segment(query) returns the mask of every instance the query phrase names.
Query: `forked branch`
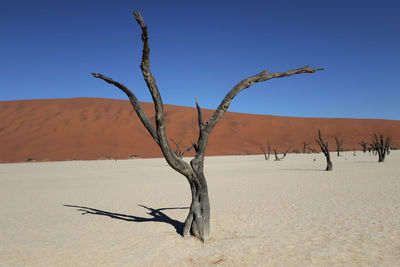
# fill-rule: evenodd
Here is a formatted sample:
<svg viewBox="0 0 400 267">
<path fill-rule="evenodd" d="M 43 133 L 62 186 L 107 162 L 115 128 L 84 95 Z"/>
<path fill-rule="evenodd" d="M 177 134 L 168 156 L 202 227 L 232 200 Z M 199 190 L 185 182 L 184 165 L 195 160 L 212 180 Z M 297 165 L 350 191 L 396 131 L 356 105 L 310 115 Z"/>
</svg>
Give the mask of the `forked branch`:
<svg viewBox="0 0 400 267">
<path fill-rule="evenodd" d="M 142 34 L 141 36 L 143 44 L 142 60 L 140 65 L 143 77 L 150 92 L 154 103 L 155 111 L 155 119 L 156 125 L 155 129 L 141 107 L 135 95 L 125 86 L 101 74 L 93 73 L 93 77 L 100 78 L 109 83 L 114 85 L 123 91 L 129 98 L 137 114 L 154 139 L 161 149 L 165 158 L 171 167 L 187 177 L 189 177 L 192 172 L 189 164 L 179 158 L 169 144 L 166 134 L 166 127 L 162 99 L 155 79 L 150 70 L 150 47 L 149 47 L 147 27 L 144 22 L 139 12 L 134 11 L 135 18 L 142 30 Z"/>
<path fill-rule="evenodd" d="M 187 147 L 182 151 L 181 148 L 181 144 L 183 140 L 181 140 L 178 142 L 177 142 L 172 139 L 169 139 L 175 144 L 176 148 L 175 153 L 178 157 L 182 159 L 184 157 L 185 153 L 189 151 L 193 148 L 192 145 L 191 145 Z"/>
</svg>

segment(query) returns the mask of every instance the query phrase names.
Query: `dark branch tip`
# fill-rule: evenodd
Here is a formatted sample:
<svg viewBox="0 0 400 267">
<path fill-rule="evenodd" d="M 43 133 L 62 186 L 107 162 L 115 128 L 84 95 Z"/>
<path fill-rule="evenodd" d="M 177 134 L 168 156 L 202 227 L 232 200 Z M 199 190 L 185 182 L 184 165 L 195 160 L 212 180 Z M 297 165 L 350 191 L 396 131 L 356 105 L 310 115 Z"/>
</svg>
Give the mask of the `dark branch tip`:
<svg viewBox="0 0 400 267">
<path fill-rule="evenodd" d="M 136 9 L 133 13 L 137 22 L 139 23 L 142 29 L 145 28 L 146 30 L 147 26 L 144 23 L 144 21 L 140 13 L 139 13 Z"/>
</svg>

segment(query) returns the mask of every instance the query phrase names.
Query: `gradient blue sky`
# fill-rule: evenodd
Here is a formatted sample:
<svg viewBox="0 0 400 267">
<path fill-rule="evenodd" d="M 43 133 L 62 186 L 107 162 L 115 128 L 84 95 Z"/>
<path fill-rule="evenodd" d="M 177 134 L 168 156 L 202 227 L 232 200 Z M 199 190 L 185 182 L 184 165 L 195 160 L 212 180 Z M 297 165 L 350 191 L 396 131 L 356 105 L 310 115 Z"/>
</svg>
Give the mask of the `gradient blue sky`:
<svg viewBox="0 0 400 267">
<path fill-rule="evenodd" d="M 165 104 L 193 106 L 196 95 L 202 108 L 215 109 L 228 91 L 242 79 L 267 69 L 271 71 L 284 71 L 308 65 L 317 68 L 322 67 L 327 69 L 313 74 L 304 74 L 260 83 L 240 93 L 232 103 L 229 111 L 260 114 L 306 117 L 378 118 L 400 120 L 399 94 L 400 44 L 400 1 L 175 1 L 76 1 L 23 1 L 16 0 L 0 2 L 0 73 L 1 87 L 0 100 L 87 97 L 126 99 L 124 94 L 110 85 L 91 76 L 91 72 L 98 72 L 111 77 L 132 89 L 140 101 L 150 102 L 151 98 L 140 72 L 141 50 L 140 28 L 132 15 L 134 8 L 140 11 L 149 29 L 151 53 L 151 69 L 158 83 Z"/>
</svg>

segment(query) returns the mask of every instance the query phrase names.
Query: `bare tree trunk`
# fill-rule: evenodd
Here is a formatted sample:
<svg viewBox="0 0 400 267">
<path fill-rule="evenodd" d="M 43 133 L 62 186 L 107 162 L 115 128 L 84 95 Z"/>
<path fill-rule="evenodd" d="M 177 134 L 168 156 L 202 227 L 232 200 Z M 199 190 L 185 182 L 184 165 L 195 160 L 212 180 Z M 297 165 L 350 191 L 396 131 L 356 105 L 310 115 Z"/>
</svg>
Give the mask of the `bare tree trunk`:
<svg viewBox="0 0 400 267">
<path fill-rule="evenodd" d="M 333 165 L 331 161 L 329 151 L 328 154 L 324 155 L 326 156 L 327 164 L 326 171 L 331 171 L 333 169 Z"/>
<path fill-rule="evenodd" d="M 274 147 L 275 161 L 280 161 L 280 158 L 278 157 L 276 149 Z"/>
<path fill-rule="evenodd" d="M 311 144 L 310 143 L 304 142 L 303 143 L 303 154 L 307 153 L 306 152 L 307 147 Z"/>
<path fill-rule="evenodd" d="M 197 176 L 188 178 L 190 186 L 192 198 L 189 213 L 185 221 L 183 231 L 183 236 L 187 238 L 190 234 L 203 241 L 204 242 L 210 238 L 210 205 L 206 180 L 204 176 L 203 170 L 204 162 L 198 159 L 193 159 L 191 162 L 192 167 L 196 175 Z"/>
<path fill-rule="evenodd" d="M 342 147 L 343 139 L 339 140 L 338 137 L 335 137 L 336 144 L 337 150 L 337 157 L 341 156 L 340 155 L 340 151 L 342 150 Z"/>
<path fill-rule="evenodd" d="M 266 160 L 270 159 L 269 158 L 269 156 L 267 155 L 265 150 L 264 147 L 261 147 L 261 149 L 263 152 L 265 159 Z"/>
<path fill-rule="evenodd" d="M 229 107 L 231 102 L 236 95 L 256 83 L 266 81 L 275 78 L 285 77 L 297 74 L 308 73 L 313 73 L 322 69 L 313 69 L 308 66 L 284 72 L 279 72 L 267 73 L 267 70 L 243 80 L 238 83 L 228 92 L 219 105 L 212 116 L 207 122 L 203 122 L 201 109 L 196 98 L 196 105 L 198 116 L 199 135 L 196 143 L 192 142 L 192 146 L 196 152 L 195 158 L 191 160 L 190 165 L 179 157 L 169 144 L 166 133 L 166 126 L 162 99 L 155 79 L 150 70 L 150 61 L 149 57 L 150 51 L 147 28 L 139 12 L 135 11 L 134 14 L 136 19 L 142 30 L 142 40 L 143 44 L 142 59 L 140 67 L 145 81 L 153 99 L 155 111 L 155 127 L 144 112 L 137 98 L 129 88 L 113 79 L 98 73 L 91 73 L 95 78 L 99 78 L 117 87 L 127 95 L 131 103 L 139 118 L 154 140 L 159 146 L 167 162 L 172 168 L 186 177 L 189 183 L 191 189 L 192 197 L 189 213 L 184 225 L 183 234 L 185 237 L 191 234 L 198 238 L 204 242 L 210 237 L 210 205 L 206 180 L 204 176 L 204 157 L 209 135 L 218 121 L 221 119 Z"/>
<path fill-rule="evenodd" d="M 326 171 L 330 171 L 333 169 L 333 165 L 331 161 L 330 156 L 328 145 L 328 142 L 324 142 L 324 141 L 321 135 L 320 129 L 318 129 L 318 139 L 316 139 L 316 141 L 320 147 L 326 158 L 327 162 L 327 164 Z"/>
</svg>

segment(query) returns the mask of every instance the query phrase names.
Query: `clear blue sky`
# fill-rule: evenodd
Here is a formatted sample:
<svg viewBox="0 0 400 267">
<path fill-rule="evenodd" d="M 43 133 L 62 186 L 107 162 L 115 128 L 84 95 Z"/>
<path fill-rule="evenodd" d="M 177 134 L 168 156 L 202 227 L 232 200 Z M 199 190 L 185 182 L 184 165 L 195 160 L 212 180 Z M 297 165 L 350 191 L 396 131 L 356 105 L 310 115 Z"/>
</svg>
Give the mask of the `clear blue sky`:
<svg viewBox="0 0 400 267">
<path fill-rule="evenodd" d="M 399 88 L 400 50 L 400 1 L 250 1 L 118 1 L 89 1 L 79 0 L 57 1 L 14 1 L 1 1 L 0 18 L 0 77 L 1 83 L 0 100 L 87 97 L 126 99 L 124 94 L 112 86 L 91 76 L 91 72 L 98 72 L 111 77 L 132 89 L 140 101 L 150 102 L 151 98 L 140 72 L 141 50 L 140 28 L 131 13 L 135 8 L 141 13 L 149 29 L 151 53 L 151 69 L 158 83 L 165 104 L 193 106 L 196 95 L 202 108 L 215 109 L 223 97 L 238 81 L 267 69 L 271 71 L 284 71 L 308 65 L 315 68 L 324 67 L 324 71 L 271 80 L 251 87 L 238 95 L 228 111 L 261 114 L 307 117 L 331 117 L 400 119 L 400 92 Z"/>
</svg>

